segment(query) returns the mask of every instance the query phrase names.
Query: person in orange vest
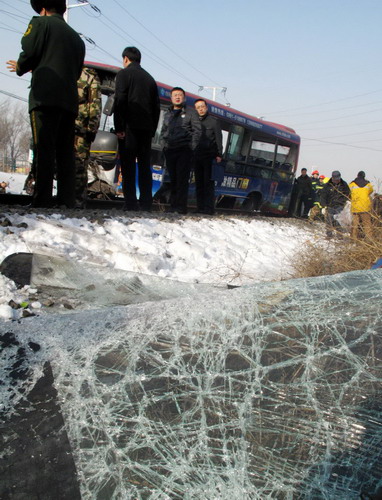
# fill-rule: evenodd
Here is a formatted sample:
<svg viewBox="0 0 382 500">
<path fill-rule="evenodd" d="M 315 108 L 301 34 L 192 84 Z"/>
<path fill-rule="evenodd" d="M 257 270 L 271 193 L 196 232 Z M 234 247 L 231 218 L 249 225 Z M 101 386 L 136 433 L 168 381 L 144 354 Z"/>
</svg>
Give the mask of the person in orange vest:
<svg viewBox="0 0 382 500">
<path fill-rule="evenodd" d="M 366 238 L 370 240 L 372 239 L 372 233 L 371 210 L 372 206 L 371 195 L 374 190 L 372 185 L 369 181 L 365 179 L 365 171 L 360 171 L 357 176 L 349 185 L 351 196 L 352 227 L 351 232 L 351 236 L 354 240 L 359 239 L 359 230 L 361 227 Z"/>
</svg>

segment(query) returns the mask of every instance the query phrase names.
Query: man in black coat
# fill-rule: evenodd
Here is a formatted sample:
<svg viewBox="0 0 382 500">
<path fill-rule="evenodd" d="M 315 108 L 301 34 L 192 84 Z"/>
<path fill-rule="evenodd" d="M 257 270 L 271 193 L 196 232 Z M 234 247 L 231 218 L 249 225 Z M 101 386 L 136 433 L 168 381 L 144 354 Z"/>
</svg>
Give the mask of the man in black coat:
<svg viewBox="0 0 382 500">
<path fill-rule="evenodd" d="M 348 185 L 341 177 L 341 173 L 338 171 L 333 171 L 330 180 L 325 185 L 320 194 L 320 203 L 323 208 L 323 212 L 325 213 L 325 220 L 327 227 L 327 238 L 332 238 L 334 228 L 336 228 L 340 231 L 342 231 L 340 224 L 336 220 L 335 216 L 339 214 L 343 209 L 346 203 L 350 198 L 350 189 Z"/>
<path fill-rule="evenodd" d="M 184 90 L 179 87 L 174 87 L 171 91 L 171 100 L 172 104 L 164 116 L 160 137 L 161 144 L 166 158 L 166 165 L 170 178 L 171 193 L 170 200 L 171 211 L 186 214 L 187 210 L 188 189 L 193 153 L 199 143 L 201 135 L 201 124 L 194 109 L 187 109 L 185 103 L 186 99 Z"/>
<path fill-rule="evenodd" d="M 138 162 L 138 184 L 140 193 L 139 205 L 142 210 L 151 210 L 152 202 L 152 177 L 150 164 L 151 156 L 151 141 L 155 133 L 158 123 L 160 111 L 160 106 L 157 86 L 153 77 L 140 66 L 141 58 L 141 52 L 135 47 L 126 47 L 122 54 L 124 68 L 117 74 L 116 79 L 114 114 L 114 123 L 116 132 L 119 139 L 119 149 L 121 162 L 122 182 L 122 187 L 125 200 L 124 210 L 133 210 L 138 209 L 136 191 L 136 158 Z"/>
<path fill-rule="evenodd" d="M 11 60 L 7 62 L 9 70 L 21 76 L 32 70 L 31 90 L 29 96 L 29 109 L 33 135 L 36 175 L 32 205 L 36 207 L 52 207 L 52 194 L 54 174 L 56 169 L 57 181 L 57 205 L 74 206 L 75 167 L 74 154 L 74 139 L 75 121 L 78 111 L 78 101 L 77 80 L 81 74 L 85 52 L 85 46 L 79 35 L 65 22 L 63 15 L 66 10 L 66 0 L 31 0 L 31 6 L 40 16 L 33 17 L 21 41 L 23 51 L 20 54 L 18 61 Z"/>
<path fill-rule="evenodd" d="M 296 178 L 295 183 L 294 189 L 296 193 L 296 198 L 294 216 L 307 218 L 310 209 L 313 205 L 313 192 L 312 183 L 310 178 L 307 174 L 307 169 L 302 167 L 300 176 Z"/>
<path fill-rule="evenodd" d="M 214 212 L 215 192 L 215 183 L 212 179 L 212 165 L 214 160 L 220 164 L 222 157 L 222 133 L 220 125 L 218 121 L 208 113 L 208 107 L 205 99 L 197 99 L 194 104 L 197 113 L 202 127 L 202 132 L 200 140 L 195 150 L 194 161 L 196 190 L 197 212 L 212 215 Z"/>
</svg>

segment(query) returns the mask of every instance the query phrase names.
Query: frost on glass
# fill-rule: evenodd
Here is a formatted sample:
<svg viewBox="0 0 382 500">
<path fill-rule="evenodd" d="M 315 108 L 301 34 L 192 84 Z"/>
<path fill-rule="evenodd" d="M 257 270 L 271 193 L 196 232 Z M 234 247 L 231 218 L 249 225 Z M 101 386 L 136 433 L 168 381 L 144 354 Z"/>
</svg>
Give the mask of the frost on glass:
<svg viewBox="0 0 382 500">
<path fill-rule="evenodd" d="M 362 491 L 373 494 L 382 484 L 382 270 L 259 285 L 232 290 L 214 291 L 181 298 L 44 318 L 32 318 L 10 328 L 23 343 L 34 340 L 42 349 L 30 356 L 30 383 L 22 382 L 24 393 L 30 390 L 43 362 L 50 361 L 84 499 L 357 499 Z M 8 322 L 0 331 L 10 331 Z"/>
</svg>

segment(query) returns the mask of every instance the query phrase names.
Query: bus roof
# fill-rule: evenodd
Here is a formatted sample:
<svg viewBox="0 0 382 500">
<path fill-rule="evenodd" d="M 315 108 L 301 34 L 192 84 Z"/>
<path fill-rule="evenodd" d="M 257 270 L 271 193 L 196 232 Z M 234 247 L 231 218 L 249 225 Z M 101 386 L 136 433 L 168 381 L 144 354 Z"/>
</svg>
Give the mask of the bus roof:
<svg viewBox="0 0 382 500">
<path fill-rule="evenodd" d="M 251 129 L 266 133 L 294 143 L 300 144 L 300 138 L 292 128 L 279 124 L 273 122 L 269 122 L 242 112 L 198 95 L 186 92 L 186 101 L 188 105 L 193 105 L 194 101 L 202 98 L 208 103 L 210 113 L 215 116 L 235 124 Z M 116 74 L 122 69 L 121 67 L 99 63 L 84 61 L 87 67 L 108 73 Z M 170 96 L 170 92 L 173 87 L 157 81 L 160 98 L 165 101 L 171 102 Z"/>
</svg>

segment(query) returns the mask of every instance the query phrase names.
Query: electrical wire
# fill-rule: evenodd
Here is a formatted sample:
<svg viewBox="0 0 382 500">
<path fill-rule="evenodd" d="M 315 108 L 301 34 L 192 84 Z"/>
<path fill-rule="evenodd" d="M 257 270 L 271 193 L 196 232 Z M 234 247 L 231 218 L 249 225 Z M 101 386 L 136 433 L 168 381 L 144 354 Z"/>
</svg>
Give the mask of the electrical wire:
<svg viewBox="0 0 382 500">
<path fill-rule="evenodd" d="M 19 81 L 24 81 L 28 83 L 30 83 L 30 80 L 26 78 L 22 77 L 16 76 L 13 74 L 12 73 L 10 74 L 0 71 L 0 75 L 1 74 L 9 78 L 11 78 L 15 79 Z"/>
<path fill-rule="evenodd" d="M 379 90 L 376 90 L 365 93 L 338 99 L 315 104 L 311 105 L 304 106 L 296 108 L 291 108 L 287 110 L 277 112 L 263 113 L 264 116 L 267 116 L 277 114 L 279 115 L 284 113 L 288 113 L 291 111 L 297 111 L 303 109 L 308 109 L 314 107 L 318 107 L 326 105 L 353 99 L 370 95 L 377 93 L 382 92 L 382 89 L 377 89 Z"/>
<path fill-rule="evenodd" d="M 327 122 L 339 120 L 353 117 L 360 116 L 366 114 L 382 111 L 382 108 L 378 108 L 373 110 L 354 114 L 342 116 L 334 118 L 327 118 L 324 120 L 320 120 L 312 122 L 304 123 L 298 125 L 301 127 L 316 123 L 327 123 Z"/>
<path fill-rule="evenodd" d="M 21 97 L 16 95 L 3 90 L 0 90 L 0 93 L 7 95 L 9 97 L 11 97 L 20 100 L 24 102 L 28 102 L 28 99 L 24 98 Z"/>
<path fill-rule="evenodd" d="M 0 29 L 2 29 L 6 31 L 14 32 L 15 33 L 22 34 L 22 32 L 13 28 L 8 25 L 7 25 L 4 23 L 0 23 L 4 25 L 4 27 L 0 26 Z"/>
<path fill-rule="evenodd" d="M 5 0 L 2 0 L 2 3 L 6 5 L 12 9 L 18 12 L 22 15 L 24 19 L 28 20 L 30 20 L 26 17 L 25 12 L 24 12 L 20 10 L 15 7 L 13 6 L 15 5 L 9 4 L 10 3 L 3 1 Z"/>
<path fill-rule="evenodd" d="M 112 25 L 120 30 L 123 34 L 128 36 L 132 40 L 142 47 L 143 47 L 147 56 L 165 68 L 177 74 L 194 85 L 199 87 L 200 85 L 193 81 L 185 75 L 180 72 L 175 68 L 168 63 L 164 63 L 163 58 L 160 58 L 157 56 L 148 48 L 133 37 L 125 30 L 117 25 L 110 19 L 106 15 L 102 13 L 102 17 L 112 24 Z M 99 21 L 101 22 L 118 36 L 125 40 L 125 37 L 119 33 L 112 27 L 108 24 L 103 21 Z"/>
<path fill-rule="evenodd" d="M 167 44 L 162 40 L 153 32 L 148 28 L 132 14 L 125 8 L 127 7 L 122 6 L 120 2 L 116 0 L 113 0 L 120 8 L 126 12 L 129 16 L 149 33 L 158 41 L 172 53 L 189 66 L 203 76 L 208 80 L 214 83 L 219 87 L 223 87 L 222 85 L 216 82 L 204 73 L 202 72 L 188 61 L 181 55 L 176 52 L 172 47 Z"/>
<path fill-rule="evenodd" d="M 4 14 L 8 14 L 9 16 L 13 18 L 17 21 L 20 19 L 22 19 L 24 24 L 24 22 L 29 20 L 29 18 L 22 16 L 17 15 L 5 10 L 1 9 L 0 8 L 0 12 L 3 12 Z"/>
<path fill-rule="evenodd" d="M 342 143 L 338 142 L 333 142 L 320 139 L 308 138 L 303 137 L 305 138 L 301 138 L 305 141 L 309 141 L 318 142 L 322 143 L 326 145 L 336 145 L 354 148 L 356 149 L 360 149 L 378 152 L 382 152 L 382 149 L 369 148 L 367 147 L 357 146 L 353 144 Z"/>
</svg>

